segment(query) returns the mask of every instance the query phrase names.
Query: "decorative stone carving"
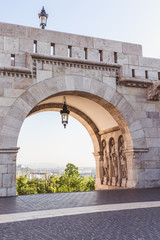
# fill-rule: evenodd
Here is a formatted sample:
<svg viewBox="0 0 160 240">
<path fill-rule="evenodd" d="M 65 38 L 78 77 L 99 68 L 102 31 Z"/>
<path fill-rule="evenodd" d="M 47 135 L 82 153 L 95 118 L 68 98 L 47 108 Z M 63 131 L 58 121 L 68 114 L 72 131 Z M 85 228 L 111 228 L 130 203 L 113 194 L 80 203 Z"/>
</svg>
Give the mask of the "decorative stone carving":
<svg viewBox="0 0 160 240">
<path fill-rule="evenodd" d="M 160 83 L 156 83 L 152 84 L 152 85 L 148 87 L 148 100 L 153 100 L 158 101 L 159 99 L 159 93 L 160 87 Z"/>
<path fill-rule="evenodd" d="M 105 186 L 108 182 L 109 178 L 109 166 L 107 154 L 106 147 L 106 142 L 103 138 L 102 142 L 103 156 L 103 168 L 104 172 L 103 183 Z"/>
<path fill-rule="evenodd" d="M 126 156 L 124 150 L 124 140 L 122 135 L 120 135 L 118 139 L 118 148 L 119 160 L 120 174 L 120 178 L 121 186 L 125 187 L 126 183 L 127 175 L 127 161 Z"/>
<path fill-rule="evenodd" d="M 107 155 L 107 146 L 106 141 L 104 138 L 102 141 L 102 148 L 103 166 L 102 164 L 103 170 L 103 185 L 113 186 L 120 187 L 126 187 L 127 183 L 128 176 L 127 175 L 127 159 L 125 153 L 124 140 L 122 135 L 119 135 L 115 138 L 111 137 L 109 140 L 109 152 Z"/>
<path fill-rule="evenodd" d="M 110 168 L 111 166 L 112 185 L 116 186 L 117 185 L 118 177 L 118 161 L 115 148 L 115 140 L 112 138 L 110 138 L 109 143 L 109 148 L 110 164 L 111 162 Z"/>
</svg>

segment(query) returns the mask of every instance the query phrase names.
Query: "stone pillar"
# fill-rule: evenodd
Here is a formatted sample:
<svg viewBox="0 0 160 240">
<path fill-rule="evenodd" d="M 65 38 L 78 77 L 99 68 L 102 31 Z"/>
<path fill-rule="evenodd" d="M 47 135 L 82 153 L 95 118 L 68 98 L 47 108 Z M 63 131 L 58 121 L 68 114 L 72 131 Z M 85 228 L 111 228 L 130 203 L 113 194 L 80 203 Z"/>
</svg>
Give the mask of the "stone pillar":
<svg viewBox="0 0 160 240">
<path fill-rule="evenodd" d="M 3 196 L 16 196 L 16 159 L 17 153 L 19 148 L 10 148 L 4 149 L 0 149 L 0 197 Z"/>
<path fill-rule="evenodd" d="M 134 150 L 125 150 L 125 153 L 127 161 L 127 186 L 125 187 L 130 188 L 135 188 L 137 183 L 138 178 L 137 173 L 136 164 L 137 166 L 136 159 L 134 154 Z"/>
<path fill-rule="evenodd" d="M 132 148 L 134 149 L 125 150 L 125 152 L 127 160 L 127 188 L 135 188 L 144 187 L 144 181 L 145 181 L 144 177 L 141 176 L 140 168 L 141 168 L 140 160 L 140 154 L 145 153 L 146 153 L 150 150 L 147 148 L 142 148 L 144 149 L 138 148 Z"/>
<path fill-rule="evenodd" d="M 95 186 L 95 190 L 99 190 L 101 186 L 103 179 L 103 153 L 101 152 L 95 152 L 97 153 L 93 153 L 94 157 L 95 157 L 96 165 L 96 179 Z"/>
<path fill-rule="evenodd" d="M 127 186 L 125 187 L 130 188 L 135 188 L 137 183 L 138 177 L 137 173 L 138 175 L 138 173 L 136 168 L 137 164 L 134 152 L 135 151 L 131 149 L 129 150 L 125 150 L 125 153 L 127 161 Z"/>
</svg>

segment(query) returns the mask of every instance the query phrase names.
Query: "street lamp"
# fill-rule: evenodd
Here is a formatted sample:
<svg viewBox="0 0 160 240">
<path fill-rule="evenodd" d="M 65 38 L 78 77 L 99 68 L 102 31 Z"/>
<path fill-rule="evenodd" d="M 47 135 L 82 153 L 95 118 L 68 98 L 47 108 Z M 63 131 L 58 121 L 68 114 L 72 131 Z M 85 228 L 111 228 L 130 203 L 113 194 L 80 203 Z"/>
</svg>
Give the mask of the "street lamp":
<svg viewBox="0 0 160 240">
<path fill-rule="evenodd" d="M 66 100 L 64 96 L 64 101 L 62 110 L 60 111 L 62 122 L 62 123 L 64 126 L 65 129 L 66 127 L 66 126 L 68 123 L 68 116 L 70 112 L 67 108 Z"/>
<path fill-rule="evenodd" d="M 46 14 L 46 12 L 44 8 L 44 6 L 43 6 L 41 11 L 38 15 L 40 19 L 40 27 L 41 25 L 42 29 L 46 29 L 45 28 L 47 24 L 48 14 Z"/>
</svg>

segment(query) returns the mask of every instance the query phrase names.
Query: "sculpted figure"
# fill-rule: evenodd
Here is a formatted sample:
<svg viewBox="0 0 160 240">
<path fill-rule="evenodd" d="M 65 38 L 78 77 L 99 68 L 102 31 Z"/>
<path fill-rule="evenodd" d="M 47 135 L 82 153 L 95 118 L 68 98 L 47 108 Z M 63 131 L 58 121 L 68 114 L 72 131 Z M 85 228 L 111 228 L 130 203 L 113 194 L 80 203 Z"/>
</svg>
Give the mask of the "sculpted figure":
<svg viewBox="0 0 160 240">
<path fill-rule="evenodd" d="M 108 178 L 107 179 L 108 181 L 109 171 L 109 167 L 107 154 L 106 147 L 106 142 L 103 138 L 102 142 L 103 156 L 103 165 L 104 173 L 104 177 Z"/>
<path fill-rule="evenodd" d="M 115 141 L 112 137 L 109 142 L 110 154 L 110 158 L 112 165 L 112 177 L 115 177 L 116 178 L 116 182 L 117 182 L 118 174 L 118 164 L 115 148 Z"/>
<path fill-rule="evenodd" d="M 125 154 L 124 149 L 124 140 L 122 135 L 121 135 L 118 140 L 119 150 L 119 158 L 120 164 L 121 174 L 121 178 L 127 178 L 127 163 Z"/>
</svg>

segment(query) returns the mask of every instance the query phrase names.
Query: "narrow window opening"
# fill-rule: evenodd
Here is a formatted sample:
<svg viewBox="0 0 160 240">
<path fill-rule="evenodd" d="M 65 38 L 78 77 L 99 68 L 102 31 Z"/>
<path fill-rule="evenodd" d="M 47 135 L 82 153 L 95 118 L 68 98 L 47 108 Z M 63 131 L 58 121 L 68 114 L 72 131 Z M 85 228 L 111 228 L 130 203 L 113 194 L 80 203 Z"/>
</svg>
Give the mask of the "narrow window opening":
<svg viewBox="0 0 160 240">
<path fill-rule="evenodd" d="M 88 50 L 89 49 L 85 48 L 84 47 L 85 59 L 88 59 Z"/>
<path fill-rule="evenodd" d="M 148 71 L 145 71 L 145 78 L 148 79 Z"/>
<path fill-rule="evenodd" d="M 38 41 L 34 40 L 33 47 L 33 53 L 37 53 L 37 42 Z"/>
<path fill-rule="evenodd" d="M 103 51 L 101 50 L 99 50 L 99 60 L 102 61 L 103 61 Z"/>
<path fill-rule="evenodd" d="M 117 52 L 114 52 L 114 63 L 117 63 Z"/>
<path fill-rule="evenodd" d="M 135 77 L 135 69 L 132 69 L 132 77 Z"/>
<path fill-rule="evenodd" d="M 51 55 L 55 55 L 55 44 L 53 43 L 51 43 L 51 49 L 50 47 Z"/>
<path fill-rule="evenodd" d="M 158 80 L 160 80 L 160 72 L 158 72 Z"/>
<path fill-rule="evenodd" d="M 68 46 L 68 57 L 72 57 L 72 46 Z"/>
<path fill-rule="evenodd" d="M 15 66 L 15 55 L 13 54 L 11 54 L 11 66 Z"/>
</svg>

